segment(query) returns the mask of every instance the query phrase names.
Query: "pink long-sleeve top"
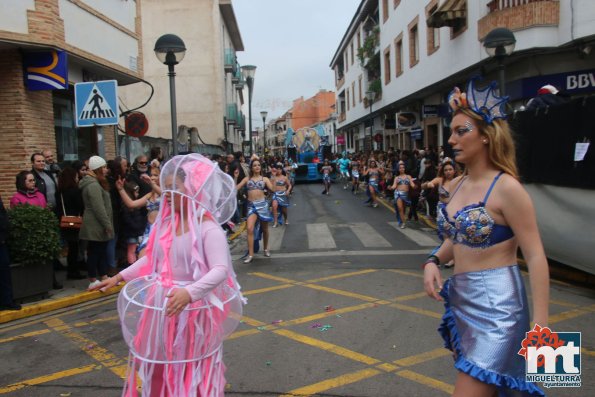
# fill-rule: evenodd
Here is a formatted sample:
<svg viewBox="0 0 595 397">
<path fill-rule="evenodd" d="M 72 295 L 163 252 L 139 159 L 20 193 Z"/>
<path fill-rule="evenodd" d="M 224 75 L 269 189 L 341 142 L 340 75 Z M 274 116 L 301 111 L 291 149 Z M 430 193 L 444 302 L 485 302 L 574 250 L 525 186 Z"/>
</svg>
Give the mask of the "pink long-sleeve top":
<svg viewBox="0 0 595 397">
<path fill-rule="evenodd" d="M 10 207 L 12 208 L 18 205 L 23 204 L 28 204 L 45 208 L 47 207 L 47 203 L 44 195 L 40 191 L 36 190 L 31 193 L 29 192 L 25 193 L 18 191 L 14 194 L 10 200 Z"/>
<path fill-rule="evenodd" d="M 191 236 L 189 232 L 175 237 L 171 249 L 171 262 L 173 279 L 177 281 L 188 281 L 192 283 L 183 287 L 190 293 L 192 303 L 204 297 L 211 291 L 227 279 L 231 265 L 226 236 L 220 226 L 211 221 L 203 221 L 201 228 L 201 237 L 204 250 L 204 262 L 208 268 L 207 272 L 194 281 L 196 266 L 200 266 L 197 258 L 186 258 L 190 255 L 191 241 Z M 138 277 L 141 273 L 141 268 L 147 265 L 147 258 L 143 257 L 120 273 L 125 281 L 129 281 Z"/>
</svg>

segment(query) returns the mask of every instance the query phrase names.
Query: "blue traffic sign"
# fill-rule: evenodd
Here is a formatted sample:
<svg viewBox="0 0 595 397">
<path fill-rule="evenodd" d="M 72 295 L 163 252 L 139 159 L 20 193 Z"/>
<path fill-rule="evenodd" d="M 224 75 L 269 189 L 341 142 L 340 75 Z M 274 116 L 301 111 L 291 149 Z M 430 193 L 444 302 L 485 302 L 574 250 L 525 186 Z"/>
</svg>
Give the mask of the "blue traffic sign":
<svg viewBox="0 0 595 397">
<path fill-rule="evenodd" d="M 118 107 L 117 84 L 117 80 L 102 81 L 81 83 L 75 84 L 75 101 L 76 123 L 76 127 L 84 127 L 96 125 L 113 125 L 118 124 Z"/>
</svg>

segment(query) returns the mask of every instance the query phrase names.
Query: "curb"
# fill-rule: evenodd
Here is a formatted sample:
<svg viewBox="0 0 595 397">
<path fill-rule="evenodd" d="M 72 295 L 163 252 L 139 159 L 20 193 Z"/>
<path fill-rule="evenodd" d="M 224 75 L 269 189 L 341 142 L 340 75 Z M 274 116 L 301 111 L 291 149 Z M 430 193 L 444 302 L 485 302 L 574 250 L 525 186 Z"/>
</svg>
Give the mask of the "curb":
<svg viewBox="0 0 595 397">
<path fill-rule="evenodd" d="M 123 284 L 112 288 L 105 292 L 96 291 L 90 292 L 85 291 L 61 298 L 55 299 L 51 299 L 22 307 L 22 309 L 17 311 L 0 311 L 0 324 L 8 323 L 12 321 L 29 317 L 68 307 L 94 300 L 117 294 L 123 288 Z M 238 237 L 246 228 L 246 222 L 242 222 L 237 229 L 227 240 L 232 241 Z"/>
</svg>

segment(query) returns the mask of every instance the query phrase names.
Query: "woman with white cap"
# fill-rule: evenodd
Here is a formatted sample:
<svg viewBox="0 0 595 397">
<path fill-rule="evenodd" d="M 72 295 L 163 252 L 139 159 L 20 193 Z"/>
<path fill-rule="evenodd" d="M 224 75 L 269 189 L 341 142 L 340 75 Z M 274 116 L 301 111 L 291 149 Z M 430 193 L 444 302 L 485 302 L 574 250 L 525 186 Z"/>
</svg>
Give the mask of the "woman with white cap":
<svg viewBox="0 0 595 397">
<path fill-rule="evenodd" d="M 83 223 L 79 234 L 80 239 L 88 241 L 87 262 L 88 275 L 90 282 L 90 288 L 100 284 L 97 278 L 103 279 L 107 278 L 108 265 L 107 258 L 107 245 L 109 241 L 113 236 L 112 211 L 111 202 L 109 191 L 109 184 L 106 178 L 107 166 L 106 161 L 102 158 L 98 156 L 92 156 L 89 160 L 89 169 L 86 176 L 79 183 L 79 187 L 81 188 L 85 210 L 83 216 Z"/>
</svg>

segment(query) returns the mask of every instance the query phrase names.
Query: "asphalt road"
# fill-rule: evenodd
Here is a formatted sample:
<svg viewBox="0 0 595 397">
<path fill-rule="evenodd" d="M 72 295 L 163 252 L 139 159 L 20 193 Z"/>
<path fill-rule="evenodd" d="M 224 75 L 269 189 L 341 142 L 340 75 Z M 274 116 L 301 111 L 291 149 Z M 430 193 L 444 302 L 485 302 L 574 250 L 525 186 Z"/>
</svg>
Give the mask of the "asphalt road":
<svg viewBox="0 0 595 397">
<path fill-rule="evenodd" d="M 262 396 L 295 395 L 375 397 L 384 396 L 448 396 L 452 391 L 456 374 L 450 353 L 442 347 L 442 342 L 436 331 L 443 309 L 442 304 L 431 300 L 423 293 L 420 263 L 437 241 L 426 224 L 413 222 L 405 230 L 394 228 L 394 214 L 385 207 L 371 208 L 363 206 L 363 194 L 356 197 L 334 185 L 330 196 L 321 195 L 321 184 L 298 185 L 292 200 L 288 225 L 271 230 L 271 259 L 258 254 L 250 265 L 238 259 L 246 249 L 244 236 L 232 243 L 235 270 L 248 302 L 241 326 L 224 344 L 228 396 Z M 76 308 L 6 325 L 0 329 L 0 394 L 17 396 L 120 396 L 127 352 L 121 336 L 113 297 Z M 595 338 L 592 330 L 595 318 L 595 293 L 555 282 L 552 286 L 550 327 L 556 332 L 582 331 L 582 387 L 575 389 L 553 388 L 546 391 L 549 396 L 595 396 Z"/>
</svg>

